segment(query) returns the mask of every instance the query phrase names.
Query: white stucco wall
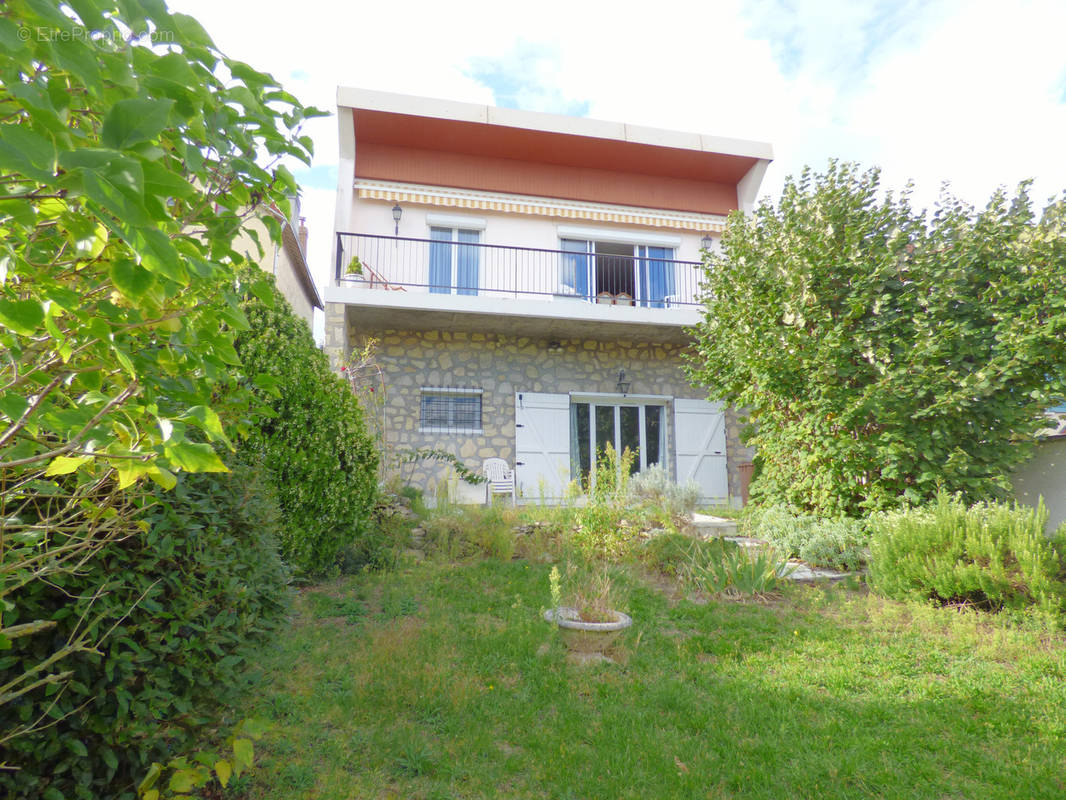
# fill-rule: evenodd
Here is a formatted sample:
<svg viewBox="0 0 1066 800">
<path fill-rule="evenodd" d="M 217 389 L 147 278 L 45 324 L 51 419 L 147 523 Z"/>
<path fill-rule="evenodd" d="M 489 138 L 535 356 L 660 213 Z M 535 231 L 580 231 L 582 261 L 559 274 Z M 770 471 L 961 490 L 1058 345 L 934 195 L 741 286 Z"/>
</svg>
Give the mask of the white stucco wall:
<svg viewBox="0 0 1066 800">
<path fill-rule="evenodd" d="M 653 245 L 673 248 L 675 260 L 699 262 L 702 234 L 658 228 L 633 226 L 488 211 L 469 211 L 442 206 L 408 204 L 401 204 L 403 211 L 398 230 L 399 236 L 417 239 L 429 239 L 432 227 L 472 228 L 480 231 L 480 244 L 559 250 L 563 238 Z M 520 277 L 516 278 L 516 258 L 515 253 L 486 249 L 481 252 L 479 282 L 481 287 L 500 289 L 518 288 L 551 294 L 559 288 L 555 257 L 530 255 L 531 263 L 553 266 L 549 271 L 536 271 L 522 267 L 522 256 L 517 257 Z M 341 231 L 391 237 L 397 233 L 390 202 L 356 197 L 352 199 L 351 212 Z M 394 246 L 380 256 L 380 264 L 370 265 L 387 279 L 402 283 L 423 283 L 428 281 L 428 262 L 423 253 L 419 258 L 403 256 Z M 692 295 L 697 285 L 697 277 L 678 275 L 678 294 Z M 399 243 L 401 249 L 413 246 Z"/>
<path fill-rule="evenodd" d="M 1033 458 L 1018 468 L 1013 476 L 1015 494 L 1019 502 L 1035 506 L 1041 496 L 1049 512 L 1049 530 L 1053 530 L 1066 521 L 1066 437 L 1057 437 L 1043 440 L 1036 445 Z"/>
<path fill-rule="evenodd" d="M 560 247 L 560 229 L 582 228 L 597 231 L 614 231 L 624 234 L 644 233 L 652 243 L 667 239 L 677 242 L 675 258 L 679 260 L 698 261 L 700 256 L 701 235 L 694 232 L 683 232 L 651 227 L 639 227 L 577 220 L 555 219 L 542 216 L 498 213 L 489 211 L 468 211 L 444 206 L 436 207 L 424 205 L 402 204 L 403 212 L 399 226 L 399 236 L 414 238 L 429 238 L 431 224 L 426 217 L 436 215 L 470 220 L 477 228 L 484 224 L 482 243 L 499 245 L 529 247 L 554 250 Z M 394 236 L 395 226 L 392 216 L 392 202 L 354 197 L 346 231 L 387 236 Z"/>
</svg>

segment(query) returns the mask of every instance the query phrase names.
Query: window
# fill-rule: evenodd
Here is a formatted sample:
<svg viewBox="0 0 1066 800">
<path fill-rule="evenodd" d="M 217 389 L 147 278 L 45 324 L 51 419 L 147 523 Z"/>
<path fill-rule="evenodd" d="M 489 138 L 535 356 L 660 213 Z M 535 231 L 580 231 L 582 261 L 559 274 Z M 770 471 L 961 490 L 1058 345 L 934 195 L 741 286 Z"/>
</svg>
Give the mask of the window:
<svg viewBox="0 0 1066 800">
<path fill-rule="evenodd" d="M 583 485 L 587 485 L 592 469 L 592 453 L 599 459 L 609 442 L 620 454 L 627 448 L 637 454 L 632 467 L 633 472 L 641 471 L 652 465 L 661 463 L 665 452 L 664 406 L 660 403 L 641 403 L 638 399 L 631 402 L 606 397 L 590 402 L 571 402 L 571 442 L 572 476 L 580 476 Z"/>
<path fill-rule="evenodd" d="M 559 277 L 560 293 L 585 297 L 593 301 L 661 308 L 669 304 L 675 293 L 675 275 L 674 248 L 611 242 L 562 239 L 560 248 L 562 252 Z"/>
<path fill-rule="evenodd" d="M 470 229 L 431 227 L 431 234 L 428 283 L 430 293 L 473 295 L 478 294 L 480 264 L 479 231 Z"/>
<path fill-rule="evenodd" d="M 469 388 L 423 388 L 421 392 L 420 425 L 420 432 L 471 433 L 482 433 L 482 390 Z"/>
</svg>

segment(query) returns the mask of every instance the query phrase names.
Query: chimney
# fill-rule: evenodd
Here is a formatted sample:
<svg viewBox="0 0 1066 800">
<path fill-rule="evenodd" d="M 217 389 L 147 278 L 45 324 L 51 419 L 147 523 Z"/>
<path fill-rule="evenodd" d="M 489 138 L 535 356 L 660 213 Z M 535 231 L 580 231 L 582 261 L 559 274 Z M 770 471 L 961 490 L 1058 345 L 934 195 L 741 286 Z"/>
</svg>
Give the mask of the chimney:
<svg viewBox="0 0 1066 800">
<path fill-rule="evenodd" d="M 305 217 L 300 217 L 297 234 L 301 250 L 306 260 L 307 253 L 308 235 L 309 235 Z"/>
</svg>

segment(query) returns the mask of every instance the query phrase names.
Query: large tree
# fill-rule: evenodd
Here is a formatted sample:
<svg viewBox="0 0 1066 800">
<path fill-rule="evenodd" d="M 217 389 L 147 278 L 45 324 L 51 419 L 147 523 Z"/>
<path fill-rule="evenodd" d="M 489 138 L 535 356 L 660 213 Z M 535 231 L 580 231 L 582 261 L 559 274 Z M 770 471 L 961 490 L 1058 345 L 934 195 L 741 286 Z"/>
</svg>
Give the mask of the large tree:
<svg viewBox="0 0 1066 800">
<path fill-rule="evenodd" d="M 310 163 L 310 141 L 298 132 L 309 112 L 269 76 L 222 55 L 195 19 L 168 11 L 162 0 L 70 0 L 60 3 L 12 0 L 0 4 L 0 652 L 24 649 L 57 631 L 57 619 L 34 618 L 25 595 L 86 571 L 109 541 L 139 534 L 143 524 L 136 485 L 145 478 L 171 488 L 179 471 L 224 471 L 217 450 L 230 444 L 215 407 L 223 385 L 238 366 L 233 334 L 248 325 L 239 303 L 235 266 L 244 260 L 231 245 L 246 216 L 264 202 L 283 204 L 296 185 L 279 161 L 290 156 Z M 97 647 L 86 619 L 43 660 L 0 684 L 0 745 L 54 720 L 45 704 L 43 714 L 14 718 L 10 705 L 31 694 L 51 697 L 71 679 L 66 659 Z"/>
<path fill-rule="evenodd" d="M 1037 216 L 1022 183 L 1013 199 L 1000 190 L 980 212 L 944 192 L 931 214 L 912 209 L 908 190 L 898 194 L 881 190 L 878 170 L 831 162 L 824 175 L 805 170 L 798 180 L 787 180 L 779 203 L 763 202 L 751 216 L 732 215 L 719 252 L 706 261 L 707 292 L 689 376 L 708 388 L 710 396 L 750 410 L 750 443 L 757 448 L 760 467 L 752 492 L 756 502 L 780 502 L 819 513 L 852 515 L 930 498 L 940 486 L 976 499 L 1007 493 L 1011 469 L 1026 458 L 1045 411 L 1066 395 L 1066 205 L 1059 199 Z"/>
</svg>

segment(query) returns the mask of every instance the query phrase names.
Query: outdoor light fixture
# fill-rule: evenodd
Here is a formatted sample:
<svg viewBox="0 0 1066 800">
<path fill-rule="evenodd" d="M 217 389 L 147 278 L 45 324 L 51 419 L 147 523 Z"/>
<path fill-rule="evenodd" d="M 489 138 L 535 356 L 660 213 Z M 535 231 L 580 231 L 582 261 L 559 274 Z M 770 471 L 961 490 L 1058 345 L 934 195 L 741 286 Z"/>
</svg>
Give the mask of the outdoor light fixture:
<svg viewBox="0 0 1066 800">
<path fill-rule="evenodd" d="M 626 380 L 626 378 L 624 369 L 620 369 L 616 386 L 618 392 L 624 396 L 626 396 L 630 387 L 630 382 Z"/>
<path fill-rule="evenodd" d="M 394 220 L 395 224 L 395 235 L 398 236 L 398 227 L 400 220 L 402 216 L 403 210 L 397 202 L 392 209 L 392 216 Z"/>
<path fill-rule="evenodd" d="M 550 340 L 547 344 L 547 352 L 561 352 L 563 349 L 561 342 L 557 340 Z"/>
<path fill-rule="evenodd" d="M 709 233 L 708 233 L 703 236 L 701 240 L 701 244 L 702 248 L 708 251 L 712 249 L 713 239 Z"/>
</svg>

